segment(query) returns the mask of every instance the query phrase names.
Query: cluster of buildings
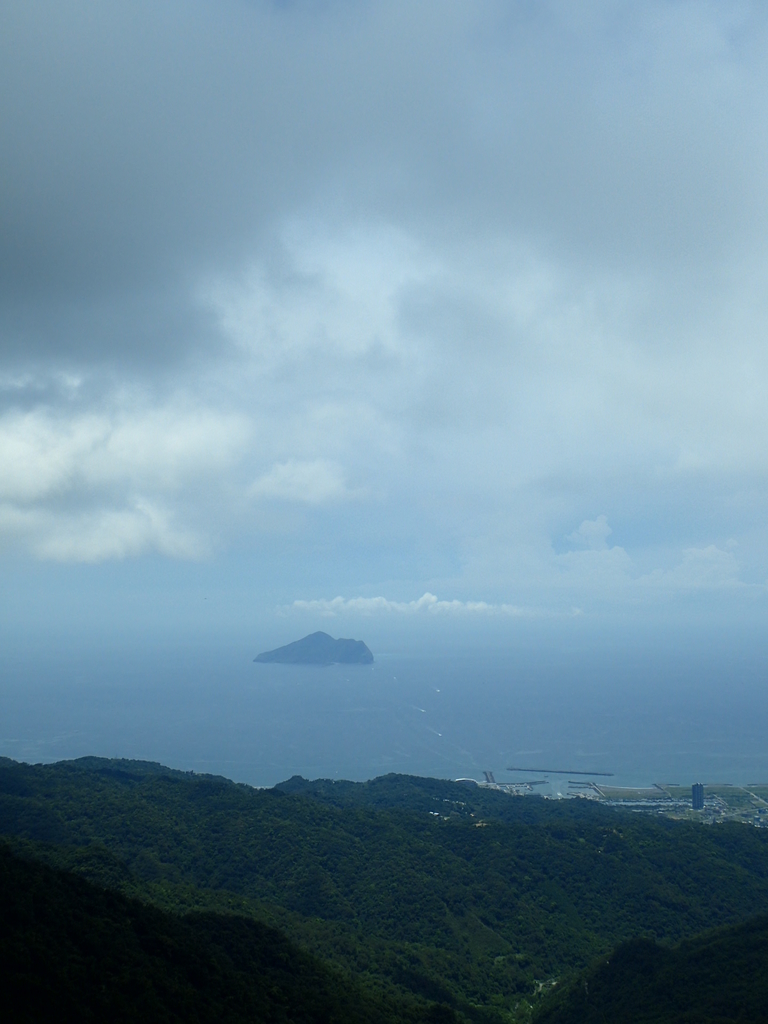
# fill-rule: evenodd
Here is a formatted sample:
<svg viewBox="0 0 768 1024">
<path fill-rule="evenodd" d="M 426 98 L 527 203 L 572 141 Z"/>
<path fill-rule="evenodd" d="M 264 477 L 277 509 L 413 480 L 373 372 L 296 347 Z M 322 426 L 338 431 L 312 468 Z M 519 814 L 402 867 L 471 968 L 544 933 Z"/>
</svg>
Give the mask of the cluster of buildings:
<svg viewBox="0 0 768 1024">
<path fill-rule="evenodd" d="M 511 795 L 522 796 L 536 794 L 551 798 L 576 797 L 596 800 L 636 812 L 658 814 L 675 818 L 691 818 L 708 823 L 735 820 L 761 827 L 768 827 L 768 785 L 754 784 L 746 786 L 727 784 L 707 784 L 695 783 L 690 787 L 673 784 L 656 784 L 650 787 L 630 788 L 607 785 L 601 780 L 568 779 L 567 790 L 563 783 L 546 778 L 525 781 L 497 782 L 492 771 L 485 771 L 483 783 L 472 779 L 456 780 L 465 784 L 499 790 Z M 563 771 L 554 775 L 566 775 Z M 582 777 L 589 773 L 579 772 Z"/>
</svg>

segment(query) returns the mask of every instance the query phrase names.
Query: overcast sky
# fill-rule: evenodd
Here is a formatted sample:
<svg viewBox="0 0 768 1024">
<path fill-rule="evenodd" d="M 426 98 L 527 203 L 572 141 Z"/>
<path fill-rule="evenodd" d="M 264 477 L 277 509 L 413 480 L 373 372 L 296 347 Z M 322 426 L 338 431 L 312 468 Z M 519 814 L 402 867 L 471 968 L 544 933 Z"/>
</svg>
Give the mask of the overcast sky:
<svg viewBox="0 0 768 1024">
<path fill-rule="evenodd" d="M 145 607 L 162 617 L 162 593 L 216 591 L 263 619 L 273 615 L 287 635 L 303 625 L 354 633 L 352 619 L 528 622 L 610 614 L 744 617 L 764 625 L 768 575 L 768 60 L 768 9 L 763 3 L 388 1 L 5 2 L 0 10 L 0 570 L 6 573 L 4 614 L 39 615 L 41 595 L 56 593 L 62 610 L 78 590 L 146 595 Z"/>
</svg>

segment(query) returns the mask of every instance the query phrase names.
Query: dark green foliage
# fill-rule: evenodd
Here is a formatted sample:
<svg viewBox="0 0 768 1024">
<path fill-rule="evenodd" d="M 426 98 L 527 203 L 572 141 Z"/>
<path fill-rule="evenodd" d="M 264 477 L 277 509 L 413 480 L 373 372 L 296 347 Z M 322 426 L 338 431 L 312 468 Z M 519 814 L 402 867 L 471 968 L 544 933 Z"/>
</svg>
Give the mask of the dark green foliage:
<svg viewBox="0 0 768 1024">
<path fill-rule="evenodd" d="M 174 772 L 156 765 L 86 759 L 47 767 L 0 762 L 0 831 L 12 837 L 16 848 L 170 910 L 236 911 L 275 924 L 302 946 L 377 992 L 439 1002 L 470 1018 L 491 1021 L 521 1017 L 543 983 L 575 973 L 625 939 L 646 934 L 670 942 L 768 910 L 768 833 L 737 824 L 708 827 L 619 812 L 580 800 L 555 802 L 507 795 L 436 780 L 389 776 L 366 784 L 290 781 L 274 790 L 259 791 L 221 779 Z"/>
<path fill-rule="evenodd" d="M 648 939 L 636 939 L 621 945 L 604 960 L 555 995 L 536 1017 L 537 1024 L 706 1024 L 763 1024 L 768 1018 L 768 917 L 762 916 L 747 923 L 706 934 L 672 948 L 665 948 Z"/>
<path fill-rule="evenodd" d="M 407 1019 L 392 1006 L 385 1007 L 296 947 L 277 931 L 247 918 L 210 914 L 195 914 L 180 918 L 96 887 L 72 875 L 18 859 L 0 845 L 0 986 L 4 1022 L 105 1021 L 200 1022 L 294 1022 L 304 1024 L 363 1024 Z"/>
</svg>

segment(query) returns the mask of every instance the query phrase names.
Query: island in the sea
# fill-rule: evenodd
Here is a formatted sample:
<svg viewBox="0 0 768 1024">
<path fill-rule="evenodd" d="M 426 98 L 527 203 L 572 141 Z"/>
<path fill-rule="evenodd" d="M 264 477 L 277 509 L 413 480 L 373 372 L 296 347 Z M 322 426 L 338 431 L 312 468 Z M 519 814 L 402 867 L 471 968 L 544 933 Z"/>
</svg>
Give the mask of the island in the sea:
<svg viewBox="0 0 768 1024">
<path fill-rule="evenodd" d="M 277 649 L 261 653 L 255 658 L 255 662 L 328 666 L 334 664 L 369 664 L 374 661 L 373 654 L 363 641 L 348 639 L 335 639 L 326 633 L 319 631 Z"/>
</svg>

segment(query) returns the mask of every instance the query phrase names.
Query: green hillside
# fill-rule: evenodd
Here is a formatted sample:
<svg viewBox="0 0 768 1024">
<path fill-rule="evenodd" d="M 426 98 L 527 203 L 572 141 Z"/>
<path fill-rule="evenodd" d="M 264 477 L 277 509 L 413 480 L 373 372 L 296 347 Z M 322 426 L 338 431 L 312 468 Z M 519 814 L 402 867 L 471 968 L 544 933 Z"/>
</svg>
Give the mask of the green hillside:
<svg viewBox="0 0 768 1024">
<path fill-rule="evenodd" d="M 580 800 L 558 802 L 515 797 L 438 780 L 391 776 L 368 783 L 309 783 L 295 779 L 274 790 L 256 790 L 224 780 L 171 771 L 155 764 L 89 759 L 44 766 L 0 762 L 0 829 L 21 851 L 171 911 L 235 911 L 281 928 L 295 942 L 380 995 L 448 1005 L 468 1020 L 507 1021 L 526 1018 L 531 1004 L 556 979 L 567 979 L 625 940 L 644 934 L 671 943 L 768 909 L 768 833 L 741 825 L 699 826 L 621 812 Z"/>
<path fill-rule="evenodd" d="M 647 939 L 637 939 L 621 945 L 610 956 L 578 978 L 561 993 L 557 993 L 537 1017 L 537 1024 L 698 1024 L 763 1024 L 768 1018 L 768 917 L 761 916 L 747 923 L 706 934 L 672 948 L 665 948 Z"/>
<path fill-rule="evenodd" d="M 417 1018 L 374 999 L 289 942 L 278 931 L 247 918 L 206 913 L 179 917 L 101 889 L 73 875 L 19 859 L 0 844 L 0 989 L 3 999 L 3 1020 L 13 1024 L 56 1021 L 169 1022 L 188 1024 L 264 1022 L 307 1024 L 385 1024 Z"/>
</svg>

